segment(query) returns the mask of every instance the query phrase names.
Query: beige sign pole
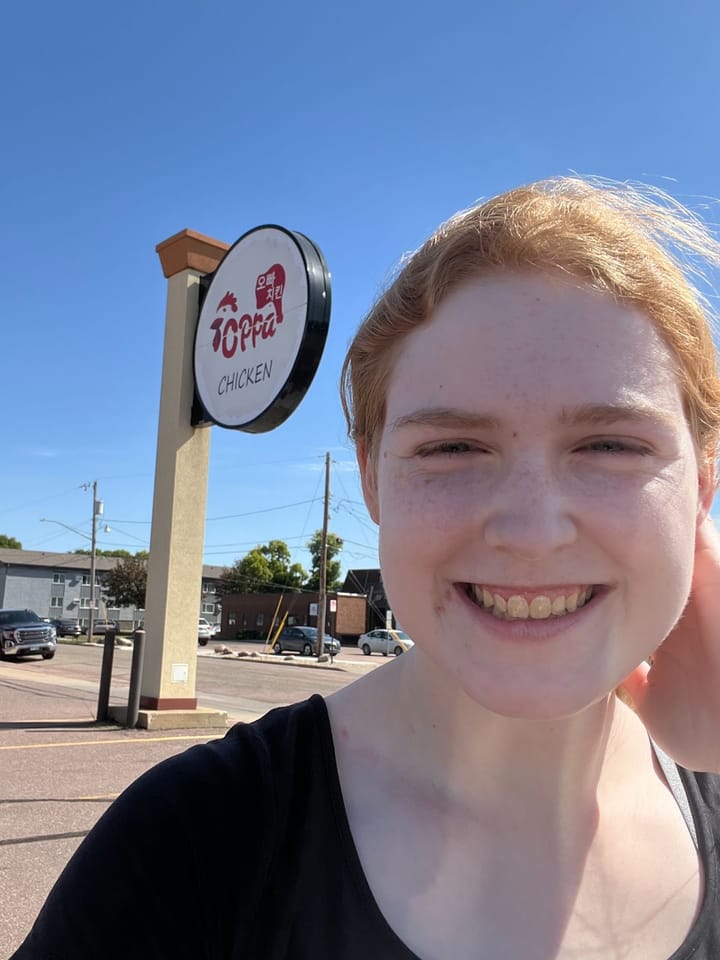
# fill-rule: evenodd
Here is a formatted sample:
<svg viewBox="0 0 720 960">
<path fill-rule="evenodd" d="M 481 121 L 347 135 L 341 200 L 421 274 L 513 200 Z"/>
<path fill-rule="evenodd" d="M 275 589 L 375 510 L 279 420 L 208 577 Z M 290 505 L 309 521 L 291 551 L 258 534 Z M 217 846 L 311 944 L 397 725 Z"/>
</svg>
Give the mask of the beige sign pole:
<svg viewBox="0 0 720 960">
<path fill-rule="evenodd" d="M 215 271 L 229 245 L 187 229 L 158 244 L 157 250 L 168 287 L 154 493 L 145 618 L 146 646 L 141 691 L 139 725 L 153 729 L 224 724 L 227 716 L 221 712 L 198 708 L 195 690 L 198 619 L 201 589 L 210 435 L 209 427 L 191 427 L 191 411 L 194 393 L 193 356 L 200 276 Z"/>
</svg>

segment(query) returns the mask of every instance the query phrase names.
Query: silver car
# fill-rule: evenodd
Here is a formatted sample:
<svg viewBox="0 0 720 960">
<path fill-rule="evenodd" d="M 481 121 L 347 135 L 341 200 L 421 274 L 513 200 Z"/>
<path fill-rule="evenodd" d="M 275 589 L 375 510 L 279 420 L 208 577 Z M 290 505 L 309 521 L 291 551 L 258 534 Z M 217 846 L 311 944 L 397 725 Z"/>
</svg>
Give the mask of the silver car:
<svg viewBox="0 0 720 960">
<path fill-rule="evenodd" d="M 376 629 L 360 636 L 357 645 L 367 657 L 372 653 L 379 653 L 386 657 L 391 652 L 397 657 L 415 644 L 405 631 L 398 629 Z"/>
</svg>

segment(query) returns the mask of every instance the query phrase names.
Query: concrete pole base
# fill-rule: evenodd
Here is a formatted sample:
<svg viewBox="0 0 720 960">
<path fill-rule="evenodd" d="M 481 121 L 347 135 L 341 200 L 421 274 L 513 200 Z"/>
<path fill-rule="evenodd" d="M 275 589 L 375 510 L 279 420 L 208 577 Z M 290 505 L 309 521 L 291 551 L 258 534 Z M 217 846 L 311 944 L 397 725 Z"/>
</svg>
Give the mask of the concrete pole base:
<svg viewBox="0 0 720 960">
<path fill-rule="evenodd" d="M 228 714 L 223 711 L 208 708 L 198 707 L 194 709 L 164 710 L 155 710 L 139 709 L 137 728 L 151 730 L 208 729 L 227 729 L 228 723 Z M 121 725 L 125 725 L 127 710 L 127 706 L 110 706 L 108 711 L 109 719 Z"/>
</svg>

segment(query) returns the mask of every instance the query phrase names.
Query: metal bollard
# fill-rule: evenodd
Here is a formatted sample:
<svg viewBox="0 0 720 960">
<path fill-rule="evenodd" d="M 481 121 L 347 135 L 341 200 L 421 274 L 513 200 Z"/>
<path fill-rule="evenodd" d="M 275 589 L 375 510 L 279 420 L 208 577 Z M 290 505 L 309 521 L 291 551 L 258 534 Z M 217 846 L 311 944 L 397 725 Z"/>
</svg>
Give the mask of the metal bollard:
<svg viewBox="0 0 720 960">
<path fill-rule="evenodd" d="M 136 630 L 134 634 L 130 681 L 125 727 L 130 729 L 136 727 L 138 721 L 143 662 L 144 656 L 145 630 Z"/>
<path fill-rule="evenodd" d="M 109 702 L 113 662 L 116 635 L 114 630 L 106 630 L 104 638 L 103 654 L 101 668 L 101 674 L 99 686 L 97 714 L 97 721 L 104 722 L 108 720 L 109 712 Z"/>
</svg>

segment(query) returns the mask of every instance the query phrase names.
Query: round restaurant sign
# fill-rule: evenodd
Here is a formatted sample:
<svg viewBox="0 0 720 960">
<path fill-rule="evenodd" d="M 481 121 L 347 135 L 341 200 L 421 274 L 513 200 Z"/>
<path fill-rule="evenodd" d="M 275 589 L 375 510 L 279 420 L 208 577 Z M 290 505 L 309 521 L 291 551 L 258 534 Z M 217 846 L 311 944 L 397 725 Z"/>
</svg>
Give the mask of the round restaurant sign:
<svg viewBox="0 0 720 960">
<path fill-rule="evenodd" d="M 196 393 L 207 419 L 221 426 L 256 433 L 269 431 L 283 423 L 300 403 L 314 376 L 325 344 L 330 316 L 330 276 L 320 250 L 306 236 L 275 225 L 260 226 L 243 235 L 228 251 L 213 275 L 200 312 L 195 338 L 194 365 Z"/>
</svg>

